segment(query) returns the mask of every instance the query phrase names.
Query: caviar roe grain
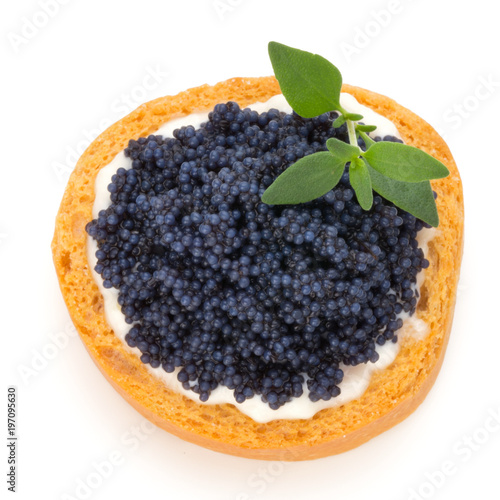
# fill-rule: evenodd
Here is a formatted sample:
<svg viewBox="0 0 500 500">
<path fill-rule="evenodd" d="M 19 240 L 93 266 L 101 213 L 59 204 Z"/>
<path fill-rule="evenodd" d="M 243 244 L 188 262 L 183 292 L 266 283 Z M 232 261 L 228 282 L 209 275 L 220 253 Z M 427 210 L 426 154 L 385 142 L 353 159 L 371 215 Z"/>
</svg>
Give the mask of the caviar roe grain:
<svg viewBox="0 0 500 500">
<path fill-rule="evenodd" d="M 428 265 L 415 237 L 426 224 L 375 195 L 372 209 L 364 212 L 357 203 L 346 172 L 337 187 L 316 201 L 294 206 L 270 206 L 261 202 L 262 194 L 278 175 L 299 158 L 326 149 L 325 141 L 332 136 L 347 142 L 346 127 L 332 128 L 333 112 L 309 120 L 273 109 L 260 114 L 230 102 L 217 105 L 199 129 L 188 126 L 175 130 L 173 139 L 154 135 L 130 141 L 125 153 L 131 162 L 131 169 L 118 169 L 108 188 L 112 204 L 87 225 L 87 231 L 98 243 L 96 272 L 102 276 L 104 287 L 119 289 L 119 303 L 130 329 L 125 338 L 129 346 L 140 349 L 142 362 L 172 372 L 179 367 L 178 378 L 185 389 L 197 393 L 201 401 L 207 401 L 218 384 L 233 390 L 238 403 L 258 395 L 274 410 L 302 394 L 305 380 L 309 399 L 314 401 L 338 396 L 343 375 L 340 364 L 354 365 L 377 361 L 376 345 L 397 341 L 397 332 L 402 326 L 401 312 L 414 313 L 417 301 L 415 287 L 417 273 Z"/>
</svg>

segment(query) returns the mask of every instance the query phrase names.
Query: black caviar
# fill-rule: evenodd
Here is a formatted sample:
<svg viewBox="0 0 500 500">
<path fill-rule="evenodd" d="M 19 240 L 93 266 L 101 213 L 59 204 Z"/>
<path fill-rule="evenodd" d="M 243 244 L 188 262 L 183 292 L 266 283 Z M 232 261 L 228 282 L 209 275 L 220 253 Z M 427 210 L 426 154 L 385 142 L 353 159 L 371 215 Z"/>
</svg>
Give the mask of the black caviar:
<svg viewBox="0 0 500 500">
<path fill-rule="evenodd" d="M 119 303 L 131 328 L 125 338 L 129 346 L 139 348 L 143 362 L 170 372 L 181 366 L 178 377 L 185 389 L 195 391 L 204 402 L 219 384 L 233 390 L 238 403 L 258 394 L 274 410 L 302 393 L 305 379 L 310 400 L 327 400 L 338 395 L 343 373 L 338 364 L 356 365 L 378 360 L 375 345 L 397 340 L 396 332 L 402 326 L 401 311 L 413 314 L 417 301 L 415 286 L 417 273 L 429 265 L 416 241 L 417 232 L 426 224 L 376 195 L 371 211 L 363 211 L 356 200 L 346 172 L 338 186 L 317 201 L 293 206 L 271 206 L 261 203 L 261 194 L 284 169 L 303 156 L 325 149 L 325 141 L 332 136 L 347 141 L 346 126 L 334 129 L 331 125 L 336 113 L 328 113 L 309 120 L 272 109 L 260 114 L 232 103 L 218 104 L 198 130 L 189 125 L 174 131 L 174 138 L 151 136 L 130 141 L 125 153 L 131 160 L 131 169 L 119 169 L 108 187 L 113 204 L 87 225 L 87 231 L 98 243 L 96 272 L 102 276 L 105 287 L 119 289 Z"/>
</svg>

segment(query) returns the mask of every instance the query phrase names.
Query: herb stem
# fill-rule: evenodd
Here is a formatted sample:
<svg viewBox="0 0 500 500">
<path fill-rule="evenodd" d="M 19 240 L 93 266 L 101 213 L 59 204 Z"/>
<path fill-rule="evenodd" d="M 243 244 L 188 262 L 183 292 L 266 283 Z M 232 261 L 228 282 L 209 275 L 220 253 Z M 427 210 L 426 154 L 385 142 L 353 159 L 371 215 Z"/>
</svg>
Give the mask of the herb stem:
<svg viewBox="0 0 500 500">
<path fill-rule="evenodd" d="M 364 141 L 368 149 L 371 145 L 372 145 L 376 143 L 367 133 L 358 130 L 358 132 L 360 136 Z"/>
<path fill-rule="evenodd" d="M 357 147 L 358 145 L 355 127 L 354 121 L 347 119 L 346 121 L 347 125 L 349 141 L 350 144 Z"/>
</svg>

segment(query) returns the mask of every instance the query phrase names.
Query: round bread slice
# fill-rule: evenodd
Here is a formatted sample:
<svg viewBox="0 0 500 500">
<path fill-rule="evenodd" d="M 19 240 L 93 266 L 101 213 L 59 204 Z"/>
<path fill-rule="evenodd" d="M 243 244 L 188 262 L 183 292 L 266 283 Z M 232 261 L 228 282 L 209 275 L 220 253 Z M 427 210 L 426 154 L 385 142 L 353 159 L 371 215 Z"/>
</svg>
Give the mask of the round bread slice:
<svg viewBox="0 0 500 500">
<path fill-rule="evenodd" d="M 198 403 L 165 387 L 160 380 L 150 374 L 137 355 L 131 354 L 106 323 L 103 307 L 103 299 L 93 279 L 86 255 L 86 237 L 85 226 L 92 218 L 95 179 L 98 171 L 127 146 L 129 140 L 149 135 L 170 119 L 213 108 L 216 103 L 234 100 L 242 107 L 258 101 L 263 102 L 281 92 L 275 77 L 236 78 L 211 86 L 205 85 L 182 92 L 175 96 L 166 96 L 144 104 L 103 132 L 84 152 L 70 178 L 57 216 L 52 248 L 55 266 L 64 298 L 73 321 L 90 355 L 106 378 L 129 403 L 154 424 L 181 438 L 213 450 L 243 457 L 272 460 L 309 460 L 343 452 L 358 446 L 394 426 L 409 415 L 419 406 L 434 383 L 443 361 L 452 323 L 463 245 L 463 194 L 458 170 L 447 145 L 429 124 L 390 98 L 356 87 L 344 85 L 343 91 L 352 94 L 358 101 L 391 120 L 395 124 L 406 143 L 420 148 L 443 162 L 450 171 L 449 177 L 431 182 L 438 195 L 437 204 L 440 221 L 435 237 L 430 241 L 427 258 L 430 262 L 420 291 L 421 295 L 417 310 L 418 316 L 428 324 L 430 331 L 422 341 L 406 335 L 401 341 L 401 349 L 394 362 L 387 369 L 374 373 L 368 388 L 360 398 L 338 407 L 321 410 L 310 419 L 276 420 L 266 423 L 255 422 L 231 404 L 209 405 Z"/>
</svg>

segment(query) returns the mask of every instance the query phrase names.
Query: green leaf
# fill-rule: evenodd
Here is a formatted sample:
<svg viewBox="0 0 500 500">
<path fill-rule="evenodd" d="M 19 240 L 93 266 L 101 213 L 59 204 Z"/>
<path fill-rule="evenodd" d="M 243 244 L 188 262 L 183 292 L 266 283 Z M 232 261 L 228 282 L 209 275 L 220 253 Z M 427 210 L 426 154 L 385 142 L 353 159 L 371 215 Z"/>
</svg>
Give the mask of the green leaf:
<svg viewBox="0 0 500 500">
<path fill-rule="evenodd" d="M 347 119 L 353 121 L 358 121 L 362 119 L 363 117 L 364 116 L 359 114 L 353 113 L 344 113 L 346 118 Z"/>
<path fill-rule="evenodd" d="M 275 42 L 270 42 L 268 48 L 270 57 L 274 72 L 284 96 L 296 113 L 305 118 L 311 118 L 333 110 L 340 110 L 340 92 L 342 84 L 342 76 L 338 69 L 331 63 L 321 56 L 297 49 Z"/>
<path fill-rule="evenodd" d="M 326 141 L 326 145 L 329 151 L 338 159 L 346 163 L 359 156 L 361 152 L 360 148 L 335 138 L 331 138 Z"/>
<path fill-rule="evenodd" d="M 341 114 L 335 120 L 332 124 L 333 129 L 334 128 L 338 128 L 343 125 L 346 121 L 345 115 Z"/>
<path fill-rule="evenodd" d="M 384 198 L 390 201 L 395 205 L 434 227 L 438 227 L 439 222 L 438 212 L 429 180 L 417 183 L 411 183 L 394 180 L 384 176 L 367 164 L 367 167 L 370 174 L 373 189 Z"/>
<path fill-rule="evenodd" d="M 373 201 L 373 195 L 371 179 L 368 169 L 364 161 L 360 158 L 356 158 L 351 163 L 349 170 L 349 176 L 351 185 L 355 191 L 358 202 L 364 210 L 368 210 L 372 207 Z"/>
<path fill-rule="evenodd" d="M 392 179 L 405 182 L 414 183 L 446 177 L 449 173 L 448 169 L 438 160 L 418 148 L 400 143 L 381 141 L 372 145 L 363 155 L 372 167 L 383 175 Z"/>
<path fill-rule="evenodd" d="M 262 201 L 267 204 L 275 205 L 304 203 L 313 200 L 322 196 L 336 186 L 342 176 L 346 164 L 328 152 L 318 152 L 313 154 L 303 157 L 286 169 L 268 188 L 262 196 Z"/>
<path fill-rule="evenodd" d="M 355 128 L 356 128 L 357 131 L 368 132 L 376 131 L 377 127 L 376 125 L 371 125 L 357 124 Z"/>
</svg>

